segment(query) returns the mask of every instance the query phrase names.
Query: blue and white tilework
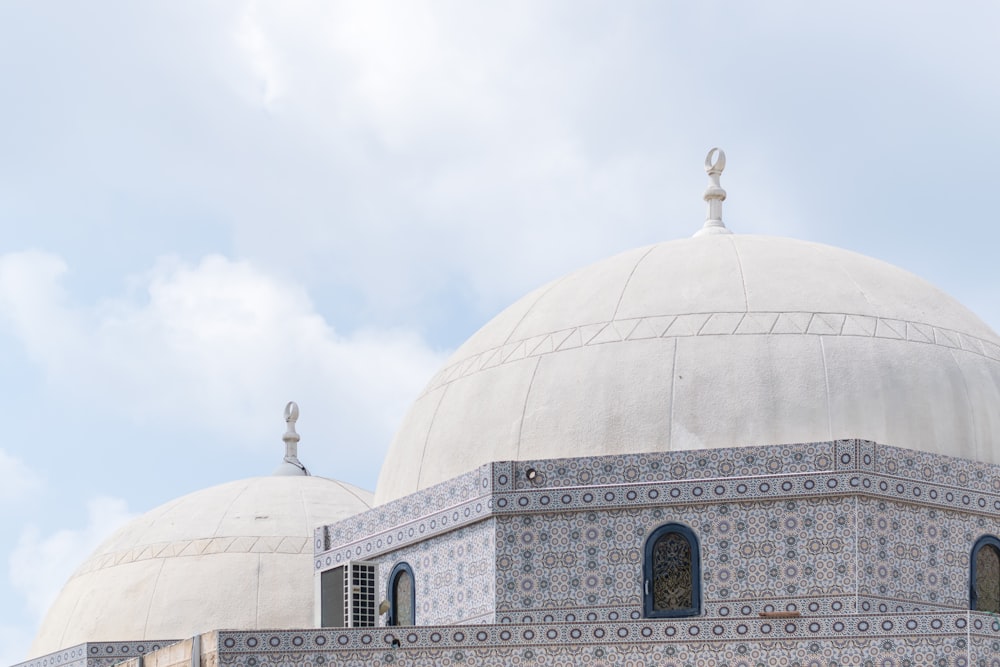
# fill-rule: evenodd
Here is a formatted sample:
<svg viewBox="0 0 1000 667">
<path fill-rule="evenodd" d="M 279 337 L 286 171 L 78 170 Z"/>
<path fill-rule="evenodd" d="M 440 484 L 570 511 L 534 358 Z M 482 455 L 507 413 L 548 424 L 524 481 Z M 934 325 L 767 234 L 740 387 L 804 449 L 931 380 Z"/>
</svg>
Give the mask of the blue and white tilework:
<svg viewBox="0 0 1000 667">
<path fill-rule="evenodd" d="M 841 618 L 658 620 L 622 623 L 590 623 L 424 627 L 402 629 L 258 632 L 219 632 L 217 645 L 218 665 L 306 667 L 331 665 L 411 667 L 439 665 L 461 667 L 522 665 L 544 667 L 574 667 L 578 665 L 644 667 L 651 665 L 677 667 L 750 667 L 780 665 L 803 667 L 828 667 L 832 665 L 874 665 L 894 667 L 1000 665 L 1000 621 L 985 614 L 951 613 L 925 613 Z"/>
<path fill-rule="evenodd" d="M 416 622 L 422 625 L 442 625 L 464 623 L 493 623 L 495 618 L 494 592 L 496 547 L 494 519 L 490 519 L 450 532 L 433 540 L 426 540 L 384 556 L 379 562 L 379 579 L 383 587 L 389 585 L 389 574 L 396 563 L 405 562 L 411 566 L 415 580 Z"/>
<path fill-rule="evenodd" d="M 348 560 L 367 559 L 396 550 L 406 544 L 415 544 L 432 535 L 445 533 L 465 525 L 470 525 L 490 515 L 491 505 L 491 465 L 486 465 L 456 478 L 333 524 L 317 528 L 314 532 L 315 571 L 327 570 Z"/>
<path fill-rule="evenodd" d="M 970 548 L 984 534 L 1000 535 L 1000 467 L 857 440 L 792 445 L 493 463 L 445 483 L 327 528 L 317 549 L 317 571 L 354 557 L 378 561 L 383 579 L 398 560 L 416 561 L 418 623 L 495 623 L 500 626 L 527 623 L 634 622 L 641 620 L 643 546 L 648 535 L 662 523 L 677 522 L 690 526 L 700 541 L 704 618 L 752 619 L 762 612 L 791 611 L 812 617 L 957 611 L 968 607 Z M 490 584 L 466 584 L 489 571 Z"/>
<path fill-rule="evenodd" d="M 970 550 L 979 536 L 1000 534 L 1000 467 L 857 440 L 540 461 L 498 462 L 316 532 L 314 563 L 317 573 L 351 559 L 377 561 L 383 588 L 393 565 L 406 560 L 414 570 L 418 627 L 218 632 L 216 649 L 219 665 L 319 667 L 342 665 L 491 667 L 495 665 L 674 667 L 785 665 L 803 667 L 838 665 L 1000 667 L 1000 617 L 968 610 Z M 692 619 L 643 619 L 642 615 L 643 548 L 650 533 L 667 521 L 685 524 L 697 535 L 701 549 L 702 614 Z M 91 656 L 89 643 L 83 655 L 66 653 L 58 664 L 100 667 L 125 655 Z M 793 612 L 788 618 L 760 617 L 765 612 Z M 35 660 L 24 667 L 53 667 Z"/>
<path fill-rule="evenodd" d="M 607 606 L 619 606 L 630 613 L 642 608 L 642 561 L 645 541 L 654 528 L 668 522 L 678 522 L 691 527 L 701 542 L 703 595 L 706 605 L 723 606 L 731 613 L 764 598 L 780 600 L 784 611 L 790 600 L 805 608 L 811 598 L 847 597 L 847 582 L 854 580 L 853 501 L 845 498 L 831 498 L 651 508 L 498 517 L 497 564 L 497 612 L 551 609 L 587 610 Z M 847 600 L 853 612 L 853 599 Z"/>
<path fill-rule="evenodd" d="M 14 665 L 13 667 L 109 667 L 120 663 L 130 658 L 147 655 L 177 642 L 177 640 L 90 642 L 70 647 L 57 652 Z"/>
</svg>

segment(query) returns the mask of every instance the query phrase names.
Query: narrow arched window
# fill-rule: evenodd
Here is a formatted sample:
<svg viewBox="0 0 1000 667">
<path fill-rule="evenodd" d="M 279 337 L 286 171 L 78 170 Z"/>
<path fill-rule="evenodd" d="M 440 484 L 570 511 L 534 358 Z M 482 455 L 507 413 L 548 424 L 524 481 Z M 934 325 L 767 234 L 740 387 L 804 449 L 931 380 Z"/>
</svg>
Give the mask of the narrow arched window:
<svg viewBox="0 0 1000 667">
<path fill-rule="evenodd" d="M 389 611 L 386 625 L 395 626 L 409 626 L 415 624 L 415 588 L 413 572 L 410 566 L 405 561 L 395 565 L 389 575 L 387 591 L 387 597 L 389 604 Z"/>
<path fill-rule="evenodd" d="M 658 527 L 646 541 L 644 564 L 644 611 L 646 617 L 665 617 L 692 616 L 700 614 L 701 604 L 700 556 L 697 538 L 690 528 L 681 524 L 671 523 Z"/>
<path fill-rule="evenodd" d="M 975 544 L 972 551 L 970 561 L 970 610 L 1000 613 L 1000 538 L 988 535 L 980 538 Z"/>
</svg>

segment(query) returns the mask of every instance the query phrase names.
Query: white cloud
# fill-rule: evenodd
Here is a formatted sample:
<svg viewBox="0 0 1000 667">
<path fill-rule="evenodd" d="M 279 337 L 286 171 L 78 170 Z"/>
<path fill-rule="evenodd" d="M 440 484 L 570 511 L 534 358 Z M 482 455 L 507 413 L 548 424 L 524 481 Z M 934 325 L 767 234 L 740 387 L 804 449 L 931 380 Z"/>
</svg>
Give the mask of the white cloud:
<svg viewBox="0 0 1000 667">
<path fill-rule="evenodd" d="M 26 659 L 33 636 L 34 628 L 26 625 L 0 625 L 0 665 L 14 665 Z"/>
<path fill-rule="evenodd" d="M 164 258 L 148 274 L 134 278 L 130 294 L 81 308 L 67 305 L 61 282 L 67 266 L 56 256 L 33 252 L 0 255 L 0 311 L 7 312 L 11 327 L 44 370 L 52 384 L 105 413 L 158 424 L 182 423 L 206 434 L 205 442 L 217 437 L 251 446 L 277 441 L 281 409 L 287 399 L 299 400 L 309 431 L 303 433 L 303 461 L 319 463 L 324 455 L 367 472 L 353 479 L 374 479 L 381 456 L 408 405 L 443 360 L 414 333 L 403 330 L 360 330 L 344 337 L 333 330 L 316 310 L 304 290 L 258 270 L 252 263 L 211 255 L 194 265 Z"/>
<path fill-rule="evenodd" d="M 39 476 L 19 459 L 0 449 L 0 508 L 13 504 L 24 499 L 42 487 L 42 481 Z"/>
<path fill-rule="evenodd" d="M 9 559 L 9 577 L 12 587 L 24 596 L 27 606 L 36 619 L 40 620 L 74 570 L 106 537 L 133 517 L 124 500 L 108 497 L 97 497 L 87 502 L 87 524 L 81 529 L 62 529 L 44 537 L 35 525 L 24 529 Z"/>
<path fill-rule="evenodd" d="M 858 234 L 872 248 L 874 235 L 898 236 L 864 201 L 854 211 L 842 208 L 865 193 L 859 185 L 884 182 L 878 154 L 898 165 L 927 162 L 926 138 L 961 147 L 965 138 L 943 135 L 913 110 L 944 84 L 960 112 L 996 116 L 995 86 L 971 85 L 994 79 L 986 21 L 967 21 L 963 10 L 884 10 L 861 4 L 836 11 L 785 3 L 723 9 L 710 5 L 586 5 L 578 3 L 336 2 L 266 3 L 244 0 L 214 5 L 179 3 L 116 13 L 114 23 L 84 10 L 67 21 L 69 35 L 47 31 L 27 43 L 51 47 L 52 63 L 37 77 L 55 103 L 20 105 L 51 110 L 84 107 L 86 133 L 67 131 L 46 155 L 33 141 L 12 157 L 8 200 L 58 220 L 105 220 L 109 207 L 135 203 L 115 228 L 125 252 L 90 244 L 88 261 L 106 264 L 167 248 L 198 253 L 224 246 L 320 290 L 347 287 L 370 323 L 415 323 L 429 330 L 443 300 L 455 299 L 454 312 L 478 311 L 467 322 L 477 322 L 532 288 L 588 261 L 640 244 L 692 234 L 703 219 L 701 157 L 717 141 L 730 151 L 730 222 L 735 230 L 775 232 L 815 238 L 824 225 Z M 101 36 L 67 74 L 65 49 L 91 33 Z M 130 52 L 127 86 L 112 63 L 120 52 Z M 897 19 L 912 27 L 885 41 L 885 26 Z M 24 137 L 53 136 L 48 126 L 27 125 Z M 44 196 L 52 182 L 59 183 L 61 197 Z M 277 220 L 287 242 L 274 243 Z M 58 215 L 63 203 L 81 216 Z M 968 122 L 947 127 L 993 128 Z"/>
<path fill-rule="evenodd" d="M 110 13 L 64 3 L 55 14 L 43 2 L 0 5 L 0 43 L 13 57 L 0 60 L 1 77 L 16 94 L 0 111 L 7 127 L 0 164 L 0 236 L 7 248 L 57 247 L 62 256 L 37 251 L 0 255 L 0 328 L 9 328 L 50 381 L 32 399 L 55 387 L 73 408 L 142 421 L 163 443 L 176 423 L 205 434 L 204 443 L 177 443 L 187 454 L 217 441 L 279 447 L 281 407 L 291 397 L 302 405 L 302 457 L 316 472 L 361 480 L 343 467 L 376 467 L 403 410 L 441 360 L 410 323 L 458 344 L 465 330 L 543 281 L 618 249 L 691 234 L 703 220 L 701 156 L 718 141 L 728 152 L 726 219 L 732 228 L 825 240 L 897 260 L 937 281 L 945 280 L 1000 329 L 992 252 L 1000 241 L 989 217 L 998 110 L 997 8 L 991 5 L 838 3 L 690 4 L 669 3 L 300 1 L 288 3 L 235 2 L 123 4 Z M 250 262 L 209 256 L 196 263 L 164 261 L 134 280 L 128 293 L 98 302 L 80 299 L 168 251 L 197 257 L 223 247 Z M 30 493 L 19 449 L 0 453 L 0 495 Z M 127 461 L 142 461 L 143 443 L 112 442 Z M 103 432 L 79 433 L 82 446 L 114 438 L 113 423 Z M 323 464 L 316 443 L 335 453 L 338 467 Z M 357 321 L 405 326 L 354 331 Z M 326 303 L 354 303 L 352 317 Z M 962 233 L 943 233 L 952 220 L 963 220 Z"/>
<path fill-rule="evenodd" d="M 850 3 L 836 11 L 780 2 L 726 10 L 712 5 L 586 5 L 578 3 L 392 3 L 369 1 L 250 4 L 254 39 L 238 38 L 229 76 L 242 83 L 242 70 L 271 71 L 281 62 L 281 99 L 271 127 L 296 127 L 287 137 L 310 162 L 303 170 L 282 156 L 272 157 L 307 201 L 286 221 L 303 243 L 292 247 L 302 257 L 313 253 L 337 280 L 354 283 L 373 310 L 405 312 L 406 304 L 432 302 L 440 285 L 461 274 L 471 302 L 487 301 L 486 314 L 549 278 L 615 250 L 693 233 L 702 220 L 700 157 L 717 141 L 731 151 L 731 178 L 724 182 L 747 214 L 731 221 L 735 230 L 799 234 L 795 226 L 856 226 L 858 235 L 872 237 L 863 214 L 842 221 L 841 192 L 861 180 L 857 164 L 891 148 L 897 164 L 924 159 L 927 116 L 911 112 L 944 85 L 964 118 L 969 109 L 995 109 L 997 87 L 974 84 L 997 78 L 989 66 L 995 42 L 977 32 L 990 22 L 968 21 L 963 10 L 914 6 L 905 12 Z M 233 226 L 242 251 L 267 261 L 274 219 L 247 212 Z M 908 27 L 885 40 L 886 27 L 897 20 Z M 284 175 L 273 174 L 266 191 L 273 192 Z M 266 44 L 268 67 L 261 68 L 260 44 Z M 404 314 L 417 322 L 422 309 Z"/>
<path fill-rule="evenodd" d="M 367 309 L 382 321 L 430 323 L 424 318 L 443 291 L 451 297 L 456 274 L 462 276 L 464 306 L 483 318 L 539 284 L 584 262 L 670 234 L 650 235 L 645 230 L 662 224 L 648 214 L 670 199 L 663 187 L 673 179 L 659 144 L 623 135 L 637 109 L 624 107 L 629 88 L 648 88 L 626 63 L 637 54 L 630 40 L 628 12 L 573 16 L 583 34 L 558 34 L 550 29 L 578 13 L 575 7 L 517 3 L 476 5 L 372 2 L 274 4 L 248 3 L 223 70 L 228 83 L 244 97 L 248 80 L 281 90 L 280 98 L 269 105 L 269 128 L 284 128 L 282 148 L 264 146 L 263 171 L 277 164 L 264 189 L 240 194 L 247 208 L 231 218 L 239 250 L 262 261 L 321 268 L 323 279 L 360 291 Z M 273 219 L 278 214 L 294 242 L 275 248 Z M 622 112 L 626 116 L 611 133 L 591 131 L 594 125 Z M 694 215 L 683 230 L 695 230 L 701 219 L 697 189 L 690 200 Z M 689 169 L 696 179 L 703 145 L 696 142 Z M 683 125 L 668 112 L 662 125 Z M 607 88 L 593 88 L 595 77 L 606 78 Z M 280 205 L 264 200 L 278 194 Z M 660 64 L 672 72 L 681 66 Z"/>
<path fill-rule="evenodd" d="M 244 8 L 235 33 L 235 40 L 245 54 L 256 83 L 256 90 L 248 97 L 260 99 L 266 107 L 278 99 L 283 92 L 282 76 L 276 53 L 260 24 L 257 7 L 254 3 L 248 3 Z"/>
<path fill-rule="evenodd" d="M 65 305 L 65 295 L 60 282 L 67 270 L 65 262 L 58 256 L 38 251 L 24 251 L 0 256 L 0 323 L 6 320 L 14 332 L 23 342 L 30 356 L 37 360 L 47 360 L 49 364 L 57 362 L 51 355 L 72 346 L 78 324 L 74 320 L 74 315 Z"/>
</svg>

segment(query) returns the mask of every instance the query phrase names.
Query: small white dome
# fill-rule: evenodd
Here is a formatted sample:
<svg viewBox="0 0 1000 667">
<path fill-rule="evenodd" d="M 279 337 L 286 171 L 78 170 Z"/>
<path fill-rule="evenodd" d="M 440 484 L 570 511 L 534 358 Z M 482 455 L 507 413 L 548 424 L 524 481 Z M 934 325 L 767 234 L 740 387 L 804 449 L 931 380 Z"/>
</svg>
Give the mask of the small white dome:
<svg viewBox="0 0 1000 667">
<path fill-rule="evenodd" d="M 380 504 L 442 481 L 487 462 L 863 438 L 914 449 L 1000 464 L 1000 338 L 970 311 L 923 280 L 883 262 L 824 245 L 779 238 L 720 234 L 658 244 L 630 251 L 572 273 L 522 298 L 487 324 L 458 349 L 415 402 L 394 439 L 382 469 L 375 499 Z"/>
<path fill-rule="evenodd" d="M 314 476 L 274 476 L 250 478 L 213 487 L 173 500 L 133 520 L 104 542 L 69 580 L 50 609 L 33 644 L 30 655 L 39 656 L 87 641 L 182 639 L 213 629 L 303 628 L 313 625 L 313 529 L 357 514 L 371 507 L 371 493 L 348 484 Z"/>
</svg>

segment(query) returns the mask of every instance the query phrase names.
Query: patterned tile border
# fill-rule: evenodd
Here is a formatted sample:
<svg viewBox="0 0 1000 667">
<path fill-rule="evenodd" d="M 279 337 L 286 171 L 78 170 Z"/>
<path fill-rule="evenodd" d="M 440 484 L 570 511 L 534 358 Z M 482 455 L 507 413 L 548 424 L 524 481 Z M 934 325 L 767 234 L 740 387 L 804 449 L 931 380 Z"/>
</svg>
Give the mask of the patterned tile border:
<svg viewBox="0 0 1000 667">
<path fill-rule="evenodd" d="M 220 665 L 255 667 L 325 667 L 328 663 L 346 667 L 504 667 L 515 666 L 550 667 L 607 666 L 644 667 L 655 665 L 666 667 L 769 667 L 773 665 L 787 665 L 791 667 L 828 667 L 840 665 L 857 665 L 887 667 L 944 667 L 995 666 L 1000 664 L 1000 641 L 952 636 L 942 638 L 931 637 L 909 637 L 902 640 L 870 638 L 846 641 L 786 640 L 779 639 L 762 642 L 735 641 L 706 643 L 654 642 L 627 644 L 509 646 L 491 649 L 445 649 L 325 652 L 321 651 L 290 653 L 224 654 L 219 661 Z"/>
<path fill-rule="evenodd" d="M 860 595 L 858 597 L 859 613 L 865 614 L 872 613 L 884 614 L 889 613 L 944 612 L 965 612 L 966 606 L 955 606 L 944 604 L 936 604 L 928 602 L 895 598 Z"/>
<path fill-rule="evenodd" d="M 314 569 L 320 571 L 351 559 L 372 558 L 496 515 L 792 499 L 809 497 L 858 495 L 989 516 L 1000 511 L 1000 466 L 887 446 L 864 440 L 841 441 L 765 447 L 750 447 L 539 461 L 497 462 L 335 525 L 318 529 L 314 552 Z M 430 501 L 469 496 L 469 486 L 481 490 L 472 499 L 442 508 Z M 528 485 L 521 482 L 529 468 L 542 471 L 540 483 Z M 552 486 L 571 477 L 590 479 L 590 483 Z M 647 474 L 633 473 L 634 482 L 625 482 L 630 470 L 637 470 L 645 462 Z M 346 543 L 336 544 L 331 535 L 355 537 Z M 449 493 L 449 484 L 463 488 L 463 494 Z M 425 509 L 418 517 L 400 510 Z M 644 481 L 651 475 L 664 478 L 654 482 Z M 706 476 L 692 478 L 691 469 Z M 668 473 L 681 479 L 664 479 Z"/>
<path fill-rule="evenodd" d="M 794 598 L 776 596 L 756 599 L 704 600 L 705 616 L 712 618 L 757 618 L 761 612 L 798 612 L 810 616 L 830 616 L 860 613 L 855 609 L 857 598 L 852 594 L 836 597 L 805 596 Z M 602 622 L 641 621 L 641 613 L 636 606 L 618 606 L 600 605 L 585 607 L 549 608 L 509 611 L 498 613 L 497 624 L 510 624 Z M 860 601 L 861 613 L 868 614 L 910 613 L 935 612 L 940 613 L 965 612 L 964 608 L 921 603 L 915 605 L 914 601 L 884 598 L 862 597 Z"/>
<path fill-rule="evenodd" d="M 474 625 L 290 631 L 219 631 L 218 647 L 219 655 L 273 651 L 288 654 L 311 651 L 377 651 L 395 648 L 430 649 L 446 648 L 493 649 L 511 646 L 532 646 L 634 644 L 669 642 L 695 643 L 745 641 L 800 641 L 805 640 L 834 641 L 921 637 L 966 637 L 973 634 L 985 638 L 1000 638 L 1000 618 L 982 613 L 932 613 L 825 616 L 790 618 L 708 618 L 672 621 L 648 619 L 638 622 Z"/>
<path fill-rule="evenodd" d="M 831 473 L 804 473 L 737 478 L 720 478 L 692 481 L 526 490 L 508 493 L 497 493 L 492 501 L 494 514 L 546 513 L 597 509 L 630 508 L 795 499 L 799 498 L 859 495 L 990 516 L 1000 510 L 1000 494 L 971 491 L 954 486 L 917 482 L 903 478 L 873 473 L 845 472 Z"/>
<path fill-rule="evenodd" d="M 314 554 L 318 555 L 330 550 L 332 545 L 344 546 L 364 539 L 381 531 L 387 531 L 413 522 L 415 517 L 423 517 L 491 496 L 492 464 L 487 464 L 454 478 L 332 524 L 316 528 L 314 532 Z"/>
<path fill-rule="evenodd" d="M 555 513 L 596 510 L 714 504 L 738 502 L 773 501 L 819 497 L 841 497 L 854 495 L 990 517 L 1000 510 L 1000 493 L 988 493 L 940 483 L 931 483 L 854 469 L 850 471 L 803 473 L 749 477 L 714 478 L 669 482 L 526 489 L 507 492 L 499 491 L 491 498 L 481 497 L 453 508 L 447 508 L 316 555 L 313 568 L 319 571 L 353 559 L 373 558 L 492 516 L 538 513 Z M 838 462 L 849 461 L 846 451 Z M 857 459 L 863 462 L 867 457 L 863 451 Z"/>
<path fill-rule="evenodd" d="M 101 667 L 118 663 L 126 659 L 147 654 L 173 644 L 179 640 L 155 640 L 147 641 L 91 642 L 78 645 L 50 654 L 17 664 L 11 667 Z"/>
<path fill-rule="evenodd" d="M 952 479 L 954 487 L 991 493 L 1000 493 L 1000 465 L 894 447 L 880 444 L 875 447 L 875 456 L 869 469 L 884 474 L 924 482 L 941 479 Z"/>
<path fill-rule="evenodd" d="M 497 464 L 494 488 L 506 490 L 671 481 L 752 476 L 785 473 L 831 471 L 835 469 L 835 442 L 827 442 L 771 446 L 747 446 L 718 449 L 694 450 L 511 462 Z"/>
<path fill-rule="evenodd" d="M 877 338 L 962 350 L 1000 362 L 1000 345 L 971 335 L 922 323 L 847 313 L 754 311 L 750 312 L 724 312 L 657 316 L 607 321 L 560 330 L 506 343 L 458 361 L 441 370 L 424 389 L 424 394 L 457 380 L 491 368 L 525 359 L 575 348 L 657 338 L 673 338 L 722 335 L 795 335 L 842 336 Z"/>
<path fill-rule="evenodd" d="M 492 515 L 494 490 L 522 486 L 518 481 L 528 467 L 558 466 L 581 471 L 587 484 L 607 483 L 612 474 L 616 480 L 629 477 L 632 470 L 645 472 L 635 472 L 636 478 L 657 479 L 659 474 L 676 476 L 679 464 L 691 472 L 681 476 L 705 477 L 708 460 L 722 458 L 711 471 L 712 476 L 733 476 L 771 472 L 826 470 L 833 469 L 834 441 L 802 445 L 764 446 L 676 452 L 666 452 L 627 456 L 611 456 L 515 462 L 505 461 L 487 464 L 460 476 L 334 524 L 316 528 L 314 544 L 315 569 L 320 570 L 344 561 L 393 551 L 401 545 L 411 544 L 431 536 L 441 534 Z M 612 473 L 594 474 L 588 469 L 610 469 Z M 550 474 L 550 483 L 560 483 L 559 477 Z M 439 520 L 450 513 L 451 522 Z M 854 440 L 846 441 L 855 452 Z M 467 517 L 465 510 L 470 506 L 474 508 Z M 459 517 L 453 516 L 457 508 L 460 512 Z M 432 529 L 431 520 L 438 524 Z"/>
<path fill-rule="evenodd" d="M 87 643 L 63 649 L 63 650 L 13 665 L 12 667 L 51 667 L 55 666 L 64 667 L 81 667 L 86 665 L 87 652 Z"/>
<path fill-rule="evenodd" d="M 343 546 L 315 554 L 314 561 L 314 570 L 319 571 L 334 567 L 345 561 L 370 558 L 394 551 L 406 546 L 412 545 L 432 537 L 436 537 L 460 528 L 471 525 L 492 516 L 492 499 L 488 496 L 483 496 L 454 507 L 447 508 L 392 527 Z"/>
</svg>

